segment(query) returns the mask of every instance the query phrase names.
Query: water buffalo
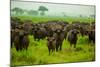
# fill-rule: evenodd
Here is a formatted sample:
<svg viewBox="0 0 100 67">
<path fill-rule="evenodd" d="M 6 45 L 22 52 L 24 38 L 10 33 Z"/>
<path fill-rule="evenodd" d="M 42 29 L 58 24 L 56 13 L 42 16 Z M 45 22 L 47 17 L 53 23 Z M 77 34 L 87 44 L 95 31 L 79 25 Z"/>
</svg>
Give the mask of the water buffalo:
<svg viewBox="0 0 100 67">
<path fill-rule="evenodd" d="M 51 52 L 55 51 L 56 45 L 56 41 L 55 37 L 48 37 L 47 40 L 47 45 L 49 53 L 49 56 L 51 51 L 53 51 Z"/>
<path fill-rule="evenodd" d="M 32 34 L 32 31 L 33 25 L 31 20 L 25 20 L 27 21 L 23 21 L 26 23 L 23 23 L 23 30 L 27 32 L 28 34 Z"/>
<path fill-rule="evenodd" d="M 93 42 L 94 44 L 95 42 L 95 30 L 88 30 L 87 33 L 87 35 L 89 39 L 89 43 Z"/>
<path fill-rule="evenodd" d="M 47 32 L 45 28 L 42 26 L 40 25 L 42 24 L 38 24 L 34 25 L 34 26 L 32 30 L 33 35 L 35 40 L 38 39 L 39 42 L 40 39 L 44 39 L 45 38 L 47 33 L 45 32 Z"/>
<path fill-rule="evenodd" d="M 57 29 L 54 34 L 53 36 L 55 37 L 57 42 L 56 45 L 56 51 L 61 50 L 62 50 L 62 45 L 64 38 L 65 34 L 63 30 Z"/>
<path fill-rule="evenodd" d="M 14 42 L 15 34 L 15 30 L 13 29 L 11 29 L 11 41 L 10 39 L 11 43 L 11 49 L 12 47 Z"/>
<path fill-rule="evenodd" d="M 74 48 L 76 48 L 76 44 L 78 39 L 77 34 L 80 32 L 78 30 L 74 29 L 73 29 L 69 31 L 67 37 L 71 47 L 72 47 L 73 44 L 74 46 Z"/>
<path fill-rule="evenodd" d="M 28 33 L 27 32 L 23 30 L 22 26 L 18 26 L 20 27 L 16 28 L 14 32 L 15 32 L 14 43 L 16 50 L 19 51 L 23 49 L 26 49 L 27 50 L 29 44 Z"/>
</svg>

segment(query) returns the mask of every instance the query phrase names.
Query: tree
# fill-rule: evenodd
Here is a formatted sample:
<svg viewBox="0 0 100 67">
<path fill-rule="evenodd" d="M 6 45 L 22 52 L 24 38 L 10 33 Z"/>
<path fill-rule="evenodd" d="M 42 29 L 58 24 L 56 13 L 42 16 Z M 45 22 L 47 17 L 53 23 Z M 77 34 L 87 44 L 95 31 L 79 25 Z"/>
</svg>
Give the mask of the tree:
<svg viewBox="0 0 100 67">
<path fill-rule="evenodd" d="M 16 15 L 22 15 L 24 12 L 24 10 L 20 8 L 16 7 L 14 8 L 10 11 L 15 12 Z"/>
<path fill-rule="evenodd" d="M 65 18 L 66 17 L 66 13 L 64 12 L 62 12 L 62 14 Z"/>
<path fill-rule="evenodd" d="M 45 6 L 39 6 L 38 12 L 39 11 L 40 11 L 40 15 L 45 15 L 45 11 L 49 11 L 48 10 Z"/>
<path fill-rule="evenodd" d="M 80 13 L 79 17 L 83 17 Z"/>
<path fill-rule="evenodd" d="M 27 12 L 29 13 L 27 14 L 32 15 L 38 15 L 38 11 L 35 10 L 31 10 Z"/>
<path fill-rule="evenodd" d="M 95 18 L 95 15 L 93 14 L 90 15 L 91 18 Z"/>
</svg>

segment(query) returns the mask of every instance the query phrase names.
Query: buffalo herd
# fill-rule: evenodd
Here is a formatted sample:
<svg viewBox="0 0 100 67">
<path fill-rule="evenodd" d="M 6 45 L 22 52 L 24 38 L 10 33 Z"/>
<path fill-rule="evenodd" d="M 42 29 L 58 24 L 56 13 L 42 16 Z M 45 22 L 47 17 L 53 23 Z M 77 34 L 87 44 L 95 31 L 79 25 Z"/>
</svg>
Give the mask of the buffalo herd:
<svg viewBox="0 0 100 67">
<path fill-rule="evenodd" d="M 62 44 L 64 40 L 64 39 L 69 42 L 71 47 L 74 46 L 75 49 L 76 47 L 78 38 L 78 34 L 80 34 L 83 38 L 83 36 L 87 36 L 88 38 L 89 43 L 95 43 L 95 22 L 87 23 L 89 22 L 83 22 L 75 21 L 71 23 L 70 23 L 63 21 L 54 20 L 52 21 L 48 21 L 40 23 L 35 23 L 30 20 L 27 20 L 23 21 L 17 17 L 11 17 L 11 49 L 13 45 L 14 45 L 17 51 L 20 51 L 24 49 L 27 50 L 30 42 L 30 40 L 28 36 L 31 35 L 33 35 L 35 41 L 39 41 L 41 39 L 46 39 L 47 41 L 47 46 L 49 53 L 49 54 L 54 51 L 61 51 L 62 49 Z"/>
</svg>

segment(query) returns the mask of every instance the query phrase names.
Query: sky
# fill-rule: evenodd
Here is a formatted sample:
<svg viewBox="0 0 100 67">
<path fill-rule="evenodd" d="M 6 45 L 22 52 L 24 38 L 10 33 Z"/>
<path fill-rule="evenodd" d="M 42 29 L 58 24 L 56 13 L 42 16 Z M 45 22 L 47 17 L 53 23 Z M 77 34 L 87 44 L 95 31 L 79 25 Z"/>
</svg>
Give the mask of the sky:
<svg viewBox="0 0 100 67">
<path fill-rule="evenodd" d="M 84 16 L 88 16 L 92 14 L 94 15 L 95 13 L 95 6 L 91 5 L 77 5 L 73 4 L 75 5 L 69 4 L 60 4 L 50 3 L 46 3 L 40 2 L 42 3 L 38 2 L 36 2 L 32 1 L 34 2 L 25 1 L 21 2 L 23 1 L 11 1 L 11 9 L 16 8 L 14 7 L 19 7 L 23 9 L 29 10 L 33 9 L 34 10 L 38 10 L 38 7 L 42 5 L 43 6 L 44 6 L 50 10 L 47 12 L 46 11 L 46 15 L 49 15 L 60 16 L 58 15 L 62 16 L 63 14 L 63 13 L 67 15 L 74 16 L 80 15 L 80 14 Z"/>
</svg>

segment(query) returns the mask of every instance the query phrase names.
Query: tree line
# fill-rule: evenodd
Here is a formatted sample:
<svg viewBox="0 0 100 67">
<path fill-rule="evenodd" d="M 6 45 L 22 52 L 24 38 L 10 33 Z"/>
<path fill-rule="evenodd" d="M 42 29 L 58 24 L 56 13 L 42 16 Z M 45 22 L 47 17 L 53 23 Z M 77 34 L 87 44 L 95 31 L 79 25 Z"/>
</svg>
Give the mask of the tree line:
<svg viewBox="0 0 100 67">
<path fill-rule="evenodd" d="M 37 10 L 32 9 L 30 10 L 23 9 L 18 7 L 16 7 L 12 9 L 11 8 L 11 13 L 15 12 L 14 13 L 14 15 L 18 16 L 23 15 L 27 14 L 25 15 L 35 16 L 39 16 L 37 15 L 44 16 L 45 15 L 48 10 L 49 12 L 49 9 L 45 6 L 39 6 Z M 95 18 L 95 15 L 93 14 L 91 14 L 87 17 L 93 18 Z M 62 16 L 67 17 L 68 15 L 67 16 L 65 12 L 62 12 Z M 80 18 L 85 17 L 87 16 L 83 16 L 82 14 L 79 14 L 78 17 L 82 17 Z"/>
<path fill-rule="evenodd" d="M 47 7 L 43 6 L 39 6 L 38 10 L 27 10 L 17 7 L 16 7 L 12 9 L 11 8 L 11 12 L 12 12 L 16 13 L 14 14 L 18 16 L 21 15 L 23 15 L 25 13 L 32 16 L 36 15 L 34 16 L 41 15 L 41 16 L 45 15 L 45 12 L 48 11 L 49 11 Z"/>
</svg>

